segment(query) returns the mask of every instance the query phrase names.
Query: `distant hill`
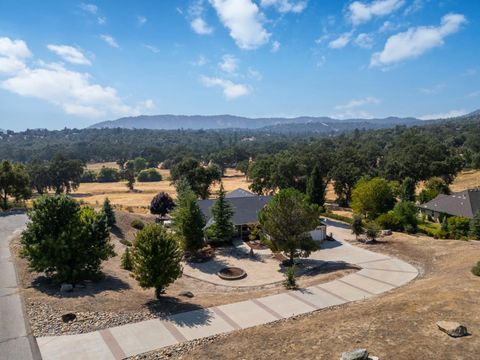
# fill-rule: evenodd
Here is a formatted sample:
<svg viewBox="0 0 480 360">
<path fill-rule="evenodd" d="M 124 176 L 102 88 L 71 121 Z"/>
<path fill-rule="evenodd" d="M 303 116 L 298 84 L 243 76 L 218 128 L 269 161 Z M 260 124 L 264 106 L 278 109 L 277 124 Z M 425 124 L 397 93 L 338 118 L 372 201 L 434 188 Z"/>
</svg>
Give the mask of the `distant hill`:
<svg viewBox="0 0 480 360">
<path fill-rule="evenodd" d="M 139 129 L 163 129 L 167 130 L 178 129 L 225 129 L 229 128 L 246 129 L 264 129 L 279 130 L 280 127 L 290 127 L 293 125 L 306 124 L 306 127 L 314 127 L 321 132 L 325 132 L 344 131 L 352 128 L 363 128 L 370 129 L 390 127 L 398 125 L 407 125 L 411 126 L 424 123 L 424 121 L 414 118 L 406 118 L 390 117 L 382 119 L 356 119 L 340 120 L 327 117 L 307 117 L 285 118 L 278 117 L 270 118 L 251 118 L 228 115 L 220 115 L 204 116 L 196 115 L 192 116 L 180 115 L 157 115 L 149 116 L 141 115 L 143 116 L 121 118 L 117 120 L 101 122 L 90 126 L 90 128 L 116 128 Z"/>
</svg>

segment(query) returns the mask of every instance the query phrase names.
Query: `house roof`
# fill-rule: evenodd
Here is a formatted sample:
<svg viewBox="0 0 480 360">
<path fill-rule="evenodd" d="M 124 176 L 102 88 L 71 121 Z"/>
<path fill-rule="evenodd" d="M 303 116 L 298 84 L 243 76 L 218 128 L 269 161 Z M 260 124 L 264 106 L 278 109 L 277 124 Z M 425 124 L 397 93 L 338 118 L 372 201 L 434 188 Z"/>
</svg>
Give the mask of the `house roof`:
<svg viewBox="0 0 480 360">
<path fill-rule="evenodd" d="M 419 205 L 419 208 L 456 216 L 460 216 L 469 218 L 473 218 L 476 213 L 480 211 L 480 189 L 470 189 L 448 195 L 439 195 L 429 202 Z"/>
<path fill-rule="evenodd" d="M 234 212 L 232 222 L 236 225 L 243 225 L 255 223 L 257 222 L 257 213 L 271 200 L 271 196 L 263 196 L 249 195 L 242 197 L 226 197 L 226 199 L 230 204 Z M 212 216 L 211 209 L 215 199 L 207 199 L 205 200 L 199 200 L 198 204 L 203 214 L 207 224 L 211 223 Z"/>
<path fill-rule="evenodd" d="M 257 196 L 253 193 L 249 191 L 245 190 L 241 188 L 238 188 L 226 194 L 226 198 L 248 197 L 254 197 Z"/>
</svg>

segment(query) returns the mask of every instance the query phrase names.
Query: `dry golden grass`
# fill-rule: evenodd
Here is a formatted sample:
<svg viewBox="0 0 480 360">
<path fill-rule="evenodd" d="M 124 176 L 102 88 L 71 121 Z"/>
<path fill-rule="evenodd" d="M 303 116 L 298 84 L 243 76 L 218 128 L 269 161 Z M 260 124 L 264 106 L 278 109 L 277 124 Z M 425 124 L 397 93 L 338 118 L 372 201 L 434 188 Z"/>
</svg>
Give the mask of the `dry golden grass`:
<svg viewBox="0 0 480 360">
<path fill-rule="evenodd" d="M 472 170 L 470 171 L 465 171 L 460 173 L 456 178 L 451 186 L 451 190 L 455 192 L 464 190 L 469 189 L 480 187 L 480 170 Z"/>
<path fill-rule="evenodd" d="M 98 171 L 103 167 L 105 167 L 119 169 L 119 167 L 117 163 L 115 162 L 107 162 L 103 163 L 95 163 L 87 164 L 87 169 L 89 170 Z"/>
<path fill-rule="evenodd" d="M 113 204 L 122 207 L 130 207 L 137 212 L 145 212 L 153 196 L 159 192 L 164 191 L 174 197 L 176 196 L 175 188 L 171 185 L 169 170 L 160 169 L 159 171 L 164 179 L 159 182 L 149 182 L 145 183 L 137 182 L 135 185 L 135 192 L 131 192 L 127 189 L 126 182 L 106 183 L 82 183 L 77 191 L 73 192 L 72 196 L 89 204 L 95 205 L 101 204 L 107 196 Z M 250 183 L 246 181 L 245 176 L 241 173 L 233 169 L 226 169 L 225 176 L 221 179 L 227 192 L 239 188 L 247 189 Z M 111 167 L 119 167 L 114 163 L 105 163 L 103 164 L 92 164 L 88 165 L 89 170 L 100 169 L 103 165 Z M 212 193 L 218 190 L 220 184 L 216 184 L 212 189 Z"/>
</svg>

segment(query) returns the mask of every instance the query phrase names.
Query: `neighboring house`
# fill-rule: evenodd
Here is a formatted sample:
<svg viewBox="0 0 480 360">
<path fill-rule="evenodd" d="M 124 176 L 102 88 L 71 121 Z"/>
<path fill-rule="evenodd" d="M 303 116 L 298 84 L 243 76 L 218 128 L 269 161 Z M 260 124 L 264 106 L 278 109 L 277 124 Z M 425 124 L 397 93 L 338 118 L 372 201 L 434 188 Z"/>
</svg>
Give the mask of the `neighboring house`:
<svg viewBox="0 0 480 360">
<path fill-rule="evenodd" d="M 438 220 L 440 219 L 442 215 L 459 216 L 471 219 L 475 216 L 476 213 L 480 211 L 480 189 L 471 189 L 453 193 L 450 195 L 441 194 L 432 200 L 424 204 L 419 205 L 418 207 L 421 212 Z"/>
<path fill-rule="evenodd" d="M 226 194 L 226 199 L 232 207 L 234 213 L 233 214 L 232 221 L 240 238 L 246 239 L 249 233 L 248 226 L 259 222 L 257 218 L 258 212 L 273 198 L 270 196 L 259 196 L 246 190 L 240 188 Z M 204 216 L 207 227 L 213 224 L 213 219 L 211 209 L 216 199 L 207 199 L 205 200 L 199 200 L 198 204 Z M 311 232 L 313 240 L 322 241 L 326 238 L 326 225 L 322 224 L 318 228 Z"/>
</svg>

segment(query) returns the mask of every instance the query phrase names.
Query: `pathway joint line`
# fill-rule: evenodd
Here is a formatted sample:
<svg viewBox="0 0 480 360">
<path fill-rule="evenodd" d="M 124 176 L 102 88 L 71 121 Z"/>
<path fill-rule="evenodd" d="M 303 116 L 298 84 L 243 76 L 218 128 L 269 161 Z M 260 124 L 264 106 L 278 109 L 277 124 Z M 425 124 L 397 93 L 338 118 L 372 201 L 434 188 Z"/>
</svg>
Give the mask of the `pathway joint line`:
<svg viewBox="0 0 480 360">
<path fill-rule="evenodd" d="M 339 295 L 334 293 L 333 292 L 326 289 L 322 287 L 320 286 L 322 285 L 316 285 L 315 288 L 336 298 L 340 300 L 345 303 L 351 302 L 350 300 L 346 299 Z"/>
<path fill-rule="evenodd" d="M 388 257 L 381 259 L 372 260 L 360 262 L 355 263 L 358 265 L 361 264 L 365 264 L 368 263 L 384 261 L 388 260 L 392 260 L 392 258 L 391 257 Z"/>
<path fill-rule="evenodd" d="M 172 322 L 168 321 L 161 321 L 162 323 L 169 332 L 175 339 L 178 343 L 180 343 L 188 341 L 186 337 L 178 330 Z"/>
<path fill-rule="evenodd" d="M 278 313 L 257 299 L 252 299 L 249 301 L 251 301 L 274 317 L 278 320 L 283 319 L 283 316 L 282 316 Z"/>
<path fill-rule="evenodd" d="M 343 279 L 338 279 L 336 280 L 348 286 L 352 287 L 365 293 L 371 295 L 376 295 L 376 294 L 369 291 L 360 287 L 347 282 L 342 280 Z"/>
<path fill-rule="evenodd" d="M 320 310 L 318 309 L 322 308 L 301 297 L 294 292 L 293 291 L 289 291 L 285 293 L 299 301 L 316 310 Z"/>
<path fill-rule="evenodd" d="M 394 287 L 394 288 L 398 286 L 389 282 L 382 280 L 377 279 L 370 276 L 359 273 L 357 273 L 355 274 L 371 280 L 374 281 L 378 281 L 376 282 L 382 283 L 386 285 Z"/>
<path fill-rule="evenodd" d="M 224 312 L 220 309 L 217 307 L 212 307 L 211 310 L 223 320 L 230 326 L 235 330 L 240 330 L 243 328 L 238 324 Z"/>
<path fill-rule="evenodd" d="M 392 272 L 405 273 L 414 274 L 418 274 L 418 272 L 417 271 L 399 270 L 388 269 L 372 268 L 362 268 L 365 270 L 372 270 L 379 271 Z"/>
<path fill-rule="evenodd" d="M 99 331 L 99 333 L 107 346 L 115 358 L 115 359 L 119 360 L 123 359 L 127 357 L 125 353 L 109 329 L 104 329 Z"/>
</svg>

